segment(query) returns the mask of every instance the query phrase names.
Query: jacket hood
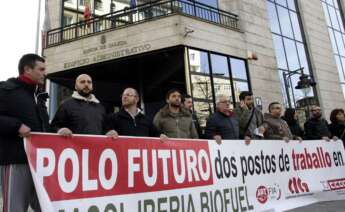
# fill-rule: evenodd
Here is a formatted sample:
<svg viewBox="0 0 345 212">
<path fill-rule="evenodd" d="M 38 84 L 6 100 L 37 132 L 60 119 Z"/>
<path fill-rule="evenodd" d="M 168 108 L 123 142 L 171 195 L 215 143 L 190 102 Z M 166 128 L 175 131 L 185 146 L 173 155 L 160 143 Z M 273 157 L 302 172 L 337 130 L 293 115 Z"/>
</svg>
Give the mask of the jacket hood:
<svg viewBox="0 0 345 212">
<path fill-rule="evenodd" d="M 100 103 L 98 99 L 92 94 L 90 94 L 90 98 L 86 98 L 82 96 L 76 91 L 74 91 L 72 95 L 72 98 L 79 100 L 80 100 L 88 102 L 92 102 L 97 104 Z"/>
<path fill-rule="evenodd" d="M 160 112 L 162 116 L 166 116 L 165 117 L 170 115 L 171 113 L 169 109 L 169 107 L 170 106 L 166 105 L 162 108 L 161 108 L 159 112 Z M 180 111 L 179 115 L 180 114 L 183 116 L 187 117 L 191 117 L 192 115 L 189 111 L 181 107 L 180 106 Z"/>
</svg>

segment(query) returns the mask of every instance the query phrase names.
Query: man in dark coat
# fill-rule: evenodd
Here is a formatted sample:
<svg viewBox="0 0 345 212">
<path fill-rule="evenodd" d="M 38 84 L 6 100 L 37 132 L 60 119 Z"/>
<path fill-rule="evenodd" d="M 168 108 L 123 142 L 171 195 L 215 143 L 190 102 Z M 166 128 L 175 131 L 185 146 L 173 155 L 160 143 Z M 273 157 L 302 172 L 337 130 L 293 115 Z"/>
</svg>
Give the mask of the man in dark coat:
<svg viewBox="0 0 345 212">
<path fill-rule="evenodd" d="M 328 129 L 328 125 L 327 121 L 323 118 L 322 117 L 321 109 L 319 106 L 313 105 L 311 108 L 311 117 L 304 125 L 305 135 L 305 139 L 308 140 L 316 140 L 321 139 L 326 140 L 328 141 L 330 139 L 331 135 Z"/>
<path fill-rule="evenodd" d="M 90 76 L 86 74 L 82 74 L 77 77 L 75 85 L 75 89 L 76 89 L 70 98 L 63 102 L 58 109 L 53 120 L 51 124 L 53 129 L 55 129 L 60 135 L 67 136 L 71 136 L 73 133 L 78 134 L 90 134 L 101 135 L 105 133 L 105 117 L 106 115 L 104 107 L 100 104 L 99 100 L 92 94 L 93 89 L 93 85 L 92 80 Z M 116 132 L 111 131 L 116 138 Z"/>
<path fill-rule="evenodd" d="M 230 105 L 231 103 L 228 96 L 222 95 L 218 96 L 216 101 L 217 111 L 213 114 L 209 118 L 206 125 L 205 134 L 206 138 L 211 139 L 215 139 L 218 144 L 220 144 L 222 139 L 235 139 L 233 140 L 239 139 L 239 123 L 235 115 L 231 110 Z M 246 137 L 246 143 L 248 144 L 250 143 L 250 139 Z"/>
<path fill-rule="evenodd" d="M 122 103 L 122 107 L 118 113 L 113 114 L 109 115 L 107 122 L 107 130 L 115 130 L 119 135 L 130 136 L 155 137 L 159 137 L 164 138 L 164 135 L 161 134 L 153 124 L 152 121 L 147 118 L 142 111 L 138 108 L 139 96 L 137 91 L 133 88 L 126 88 L 123 92 L 121 98 Z"/>
<path fill-rule="evenodd" d="M 30 171 L 26 158 L 23 141 L 23 137 L 29 136 L 31 132 L 45 132 L 49 130 L 48 116 L 46 108 L 44 104 L 47 95 L 39 92 L 39 86 L 44 85 L 45 71 L 45 60 L 41 57 L 35 54 L 26 54 L 19 60 L 19 77 L 9 79 L 5 82 L 0 82 L 0 164 L 2 184 L 3 187 L 2 192 L 4 199 L 3 205 L 4 211 L 27 212 L 29 205 L 36 211 L 40 211 L 40 209 Z"/>
</svg>

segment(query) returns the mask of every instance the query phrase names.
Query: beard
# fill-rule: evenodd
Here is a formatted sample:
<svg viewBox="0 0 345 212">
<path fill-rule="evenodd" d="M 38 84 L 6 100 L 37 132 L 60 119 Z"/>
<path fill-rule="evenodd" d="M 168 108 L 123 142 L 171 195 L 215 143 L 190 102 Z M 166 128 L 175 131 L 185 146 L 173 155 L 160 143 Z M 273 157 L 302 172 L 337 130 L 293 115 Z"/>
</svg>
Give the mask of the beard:
<svg viewBox="0 0 345 212">
<path fill-rule="evenodd" d="M 86 92 L 87 91 L 82 90 L 78 90 L 80 91 L 77 91 L 79 95 L 80 95 L 87 98 L 88 97 L 92 94 L 92 90 L 91 92 L 90 90 Z"/>
<path fill-rule="evenodd" d="M 181 106 L 180 102 L 171 102 L 170 105 L 171 107 L 178 108 Z"/>
</svg>

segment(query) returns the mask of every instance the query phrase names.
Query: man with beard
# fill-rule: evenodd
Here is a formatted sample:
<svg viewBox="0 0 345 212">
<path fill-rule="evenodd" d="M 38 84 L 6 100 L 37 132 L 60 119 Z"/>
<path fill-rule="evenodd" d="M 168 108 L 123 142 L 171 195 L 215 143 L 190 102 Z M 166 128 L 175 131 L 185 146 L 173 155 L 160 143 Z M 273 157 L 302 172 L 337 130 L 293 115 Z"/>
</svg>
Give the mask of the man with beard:
<svg viewBox="0 0 345 212">
<path fill-rule="evenodd" d="M 55 129 L 60 135 L 67 136 L 71 136 L 73 133 L 78 134 L 91 134 L 100 135 L 104 134 L 105 126 L 105 111 L 104 107 L 100 104 L 99 100 L 92 94 L 93 88 L 92 80 L 90 76 L 86 74 L 82 74 L 77 77 L 75 85 L 75 90 L 71 97 L 62 103 L 58 109 L 53 120 L 51 124 L 53 129 Z M 113 137 L 117 137 L 117 133 L 115 131 L 111 131 L 106 134 Z"/>
<path fill-rule="evenodd" d="M 255 136 L 255 131 L 258 130 L 259 126 L 261 126 L 263 122 L 263 115 L 260 109 L 256 108 L 254 105 L 253 95 L 252 92 L 248 91 L 242 91 L 239 96 L 240 102 L 236 107 L 234 111 L 239 121 L 240 134 L 240 138 L 244 138 L 247 136 L 251 138 L 257 138 L 256 134 Z"/>
<path fill-rule="evenodd" d="M 181 100 L 181 92 L 176 89 L 172 89 L 167 92 L 166 99 L 167 105 L 162 108 L 154 117 L 154 124 L 157 128 L 159 130 L 163 133 L 169 137 L 174 138 L 198 138 L 198 137 L 192 118 L 192 114 L 188 111 L 182 107 Z"/>
<path fill-rule="evenodd" d="M 46 108 L 44 103 L 48 94 L 40 92 L 40 88 L 44 84 L 46 67 L 44 59 L 36 54 L 26 54 L 20 59 L 18 67 L 19 71 L 19 78 L 11 78 L 4 82 L 0 82 L 0 167 L 1 173 L 0 178 L 2 182 L 3 211 L 23 212 L 28 210 L 29 206 L 35 211 L 40 211 L 40 209 L 24 148 L 23 137 L 29 137 L 31 132 L 47 132 L 49 128 L 49 120 Z"/>
<path fill-rule="evenodd" d="M 115 130 L 119 135 L 130 136 L 155 137 L 160 137 L 162 141 L 167 138 L 165 135 L 160 133 L 157 129 L 153 124 L 152 121 L 147 118 L 142 111 L 138 108 L 139 96 L 137 91 L 133 88 L 126 88 L 123 92 L 121 99 L 122 103 L 122 107 L 118 113 L 112 114 L 109 117 L 107 123 L 107 129 L 111 130 Z"/>
<path fill-rule="evenodd" d="M 312 106 L 311 107 L 311 117 L 304 125 L 305 135 L 305 139 L 308 140 L 313 140 L 322 139 L 328 141 L 330 140 L 331 134 L 328 129 L 328 125 L 327 121 L 323 118 L 322 117 L 321 109 L 318 105 L 314 105 Z"/>
<path fill-rule="evenodd" d="M 196 114 L 193 110 L 193 100 L 191 95 L 185 94 L 182 99 L 182 104 L 186 110 L 187 109 L 192 115 L 192 119 L 198 134 L 199 138 L 202 138 L 203 136 L 202 130 L 200 125 L 199 122 L 198 118 Z"/>
</svg>

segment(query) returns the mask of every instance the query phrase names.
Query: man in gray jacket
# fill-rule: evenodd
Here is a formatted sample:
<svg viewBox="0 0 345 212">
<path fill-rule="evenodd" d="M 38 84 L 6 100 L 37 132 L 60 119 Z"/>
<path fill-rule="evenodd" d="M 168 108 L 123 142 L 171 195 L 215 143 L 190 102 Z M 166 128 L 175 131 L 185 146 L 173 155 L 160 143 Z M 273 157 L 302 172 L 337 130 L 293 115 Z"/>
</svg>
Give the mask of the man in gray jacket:
<svg viewBox="0 0 345 212">
<path fill-rule="evenodd" d="M 242 91 L 239 96 L 240 102 L 236 107 L 234 111 L 239 121 L 240 134 L 240 138 L 244 139 L 245 135 L 251 138 L 255 138 L 255 134 L 254 132 L 258 127 L 262 125 L 263 121 L 263 115 L 260 109 L 255 107 L 254 105 L 253 96 L 252 92 L 248 91 Z"/>
<path fill-rule="evenodd" d="M 182 106 L 181 99 L 181 92 L 176 89 L 172 89 L 168 91 L 166 97 L 167 105 L 162 108 L 154 117 L 154 124 L 158 130 L 166 135 L 171 138 L 198 138 L 198 135 L 192 119 L 192 114 Z"/>
</svg>

